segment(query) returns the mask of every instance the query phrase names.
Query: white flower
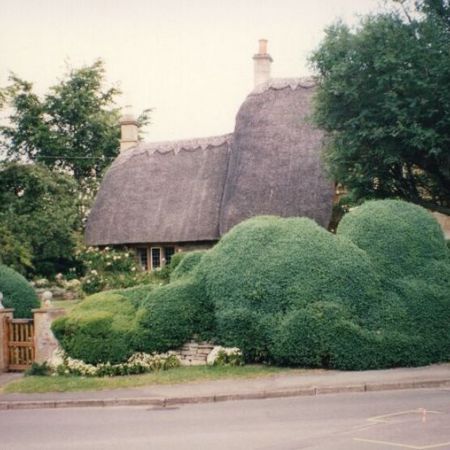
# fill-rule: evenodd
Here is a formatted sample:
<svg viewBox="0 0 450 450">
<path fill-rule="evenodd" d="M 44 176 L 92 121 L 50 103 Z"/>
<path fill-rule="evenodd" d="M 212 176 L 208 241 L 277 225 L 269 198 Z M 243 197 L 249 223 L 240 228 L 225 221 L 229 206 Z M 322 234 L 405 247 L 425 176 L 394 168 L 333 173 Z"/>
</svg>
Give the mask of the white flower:
<svg viewBox="0 0 450 450">
<path fill-rule="evenodd" d="M 220 352 L 224 350 L 225 349 L 221 346 L 215 346 L 208 355 L 207 358 L 207 364 L 209 365 L 213 365 L 218 357 Z"/>
</svg>

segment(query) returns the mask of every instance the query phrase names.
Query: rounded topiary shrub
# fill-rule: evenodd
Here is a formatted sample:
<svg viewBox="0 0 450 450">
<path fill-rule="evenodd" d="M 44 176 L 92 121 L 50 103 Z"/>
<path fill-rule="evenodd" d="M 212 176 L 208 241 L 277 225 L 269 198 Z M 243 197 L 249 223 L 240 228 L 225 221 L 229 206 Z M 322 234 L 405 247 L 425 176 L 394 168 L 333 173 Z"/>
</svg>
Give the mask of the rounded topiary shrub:
<svg viewBox="0 0 450 450">
<path fill-rule="evenodd" d="M 383 297 L 384 301 L 379 323 L 386 333 L 383 344 L 383 352 L 388 364 L 409 365 L 418 365 L 450 359 L 450 262 L 442 230 L 432 215 L 420 206 L 397 200 L 367 201 L 345 216 L 341 222 L 337 231 L 339 235 L 349 239 L 365 251 L 376 267 L 381 277 L 384 289 Z M 394 332 L 401 332 L 401 340 Z M 392 345 L 385 344 L 392 341 Z"/>
<path fill-rule="evenodd" d="M 124 361 L 133 353 L 133 344 L 135 333 L 135 323 L 136 309 L 131 301 L 125 297 L 116 293 L 99 293 L 85 299 L 66 316 L 59 318 L 53 322 L 52 329 L 56 337 L 69 356 L 93 364 L 110 362 L 117 363 Z"/>
<path fill-rule="evenodd" d="M 366 252 L 379 271 L 387 275 L 391 278 L 411 274 L 420 269 L 424 262 L 432 259 L 441 260 L 446 259 L 448 254 L 443 233 L 439 224 L 429 212 L 420 206 L 398 200 L 380 200 L 378 201 L 368 201 L 344 216 L 339 225 L 337 231 L 338 235 L 347 238 Z"/>
<path fill-rule="evenodd" d="M 223 237 L 220 242 L 203 257 L 199 267 L 201 274 L 204 276 L 208 295 L 219 310 L 232 307 L 245 308 L 257 312 L 272 314 L 304 306 L 313 301 L 334 301 L 344 304 L 364 319 L 368 317 L 379 292 L 378 278 L 366 254 L 353 244 L 330 233 L 308 218 L 291 218 L 265 217 L 253 218 L 239 224 Z"/>
<path fill-rule="evenodd" d="M 254 359 L 259 354 L 265 354 L 270 358 L 269 342 L 280 317 L 292 310 L 298 310 L 318 301 L 332 302 L 342 306 L 358 323 L 370 325 L 381 296 L 378 278 L 366 254 L 346 239 L 342 239 L 328 232 L 309 219 L 297 218 L 257 217 L 246 221 L 233 228 L 214 248 L 204 255 L 198 267 L 199 272 L 205 281 L 207 295 L 215 305 L 217 317 L 217 332 L 219 340 L 231 345 L 240 346 L 248 359 Z"/>
<path fill-rule="evenodd" d="M 214 316 L 212 307 L 205 294 L 203 285 L 196 277 L 186 276 L 181 279 L 154 290 L 143 304 L 138 313 L 138 330 L 136 344 L 136 350 L 148 352 L 163 352 L 180 347 L 196 334 L 201 338 L 210 338 L 214 325 Z"/>
<path fill-rule="evenodd" d="M 190 252 L 187 252 L 181 260 L 175 267 L 175 269 L 171 272 L 170 276 L 170 280 L 174 281 L 190 273 L 197 267 L 206 251 L 194 251 Z"/>
<path fill-rule="evenodd" d="M 17 318 L 32 318 L 32 309 L 39 308 L 40 303 L 36 294 L 32 287 L 24 277 L 14 270 L 4 265 L 0 265 L 0 291 L 3 295 L 3 300 L 2 302 L 5 308 L 15 308 L 14 316 Z"/>
</svg>

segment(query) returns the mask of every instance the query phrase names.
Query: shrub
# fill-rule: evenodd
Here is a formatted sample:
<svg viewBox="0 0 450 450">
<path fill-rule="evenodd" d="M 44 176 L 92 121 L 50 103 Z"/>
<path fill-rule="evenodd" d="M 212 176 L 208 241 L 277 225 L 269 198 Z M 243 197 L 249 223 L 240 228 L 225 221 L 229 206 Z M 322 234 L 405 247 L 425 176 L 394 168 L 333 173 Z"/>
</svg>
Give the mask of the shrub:
<svg viewBox="0 0 450 450">
<path fill-rule="evenodd" d="M 417 338 L 395 331 L 388 331 L 372 330 L 359 325 L 349 318 L 348 314 L 342 307 L 331 303 L 319 302 L 303 309 L 289 312 L 279 325 L 273 340 L 272 354 L 276 364 L 309 367 L 320 367 L 344 370 L 363 370 L 402 366 L 408 366 L 415 362 L 424 363 L 423 359 L 419 358 L 415 350 L 421 342 Z"/>
<path fill-rule="evenodd" d="M 179 263 L 176 264 L 175 269 L 173 269 L 170 276 L 170 280 L 174 281 L 184 276 L 185 275 L 190 273 L 197 267 L 206 251 L 194 251 L 183 254 L 184 256 Z"/>
<path fill-rule="evenodd" d="M 336 323 L 343 320 L 348 314 L 343 307 L 333 303 L 319 302 L 304 308 L 290 311 L 284 317 L 277 327 L 273 337 L 271 352 L 273 358 L 277 364 L 310 367 L 330 367 L 331 363 L 331 358 L 329 344 Z"/>
<path fill-rule="evenodd" d="M 391 279 L 414 273 L 425 263 L 430 260 L 442 260 L 448 258 L 443 233 L 439 224 L 429 212 L 420 206 L 398 200 L 383 200 L 381 201 L 368 201 L 345 216 L 341 221 L 337 230 L 338 235 L 349 239 L 360 248 L 364 250 L 376 266 L 378 271 Z"/>
<path fill-rule="evenodd" d="M 268 348 L 273 327 L 273 317 L 244 308 L 230 308 L 228 309 L 221 309 L 216 312 L 216 333 L 220 344 L 227 346 L 235 346 L 240 348 L 246 360 L 261 362 L 268 360 Z"/>
<path fill-rule="evenodd" d="M 308 219 L 284 219 L 273 217 L 258 217 L 246 221 L 236 226 L 211 250 L 203 256 L 198 269 L 205 280 L 207 293 L 217 309 L 217 334 L 219 341 L 225 345 L 240 347 L 247 359 L 263 359 L 270 356 L 268 349 L 270 338 L 278 319 L 291 310 L 301 309 L 313 302 L 320 301 L 334 302 L 343 306 L 361 323 L 370 323 L 377 307 L 379 292 L 378 278 L 366 254 L 347 240 L 335 236 Z"/>
<path fill-rule="evenodd" d="M 450 316 L 450 262 L 443 235 L 440 227 L 431 214 L 419 206 L 396 200 L 384 200 L 367 202 L 343 218 L 337 233 L 350 239 L 367 253 L 379 272 L 384 286 L 383 307 L 380 311 L 380 325 L 383 330 L 383 352 L 388 364 L 415 365 L 447 360 L 450 356 L 449 320 Z M 398 337 L 397 331 L 401 332 L 401 338 Z"/>
<path fill-rule="evenodd" d="M 201 283 L 195 277 L 184 277 L 184 278 L 154 290 L 140 309 L 138 315 L 139 332 L 136 346 L 137 350 L 148 352 L 162 352 L 180 347 L 196 333 L 203 338 L 211 336 L 211 329 L 214 323 L 214 318 L 212 308 L 208 303 Z"/>
<path fill-rule="evenodd" d="M 52 329 L 64 350 L 73 358 L 80 359 L 90 364 L 105 363 L 118 363 L 127 359 L 133 352 L 133 341 L 136 330 L 135 325 L 136 309 L 131 301 L 124 296 L 112 293 L 100 293 L 87 298 L 74 308 L 69 315 L 60 318 L 53 322 Z"/>
<path fill-rule="evenodd" d="M 156 284 L 143 284 L 145 285 L 140 285 L 129 288 L 111 291 L 108 292 L 112 293 L 116 293 L 125 297 L 131 301 L 136 308 L 140 307 L 151 295 L 151 292 L 158 287 Z"/>
<path fill-rule="evenodd" d="M 236 226 L 212 249 L 203 258 L 199 267 L 205 277 L 208 294 L 220 310 L 232 307 L 243 308 L 266 314 L 273 314 L 285 311 L 291 308 L 304 306 L 313 301 L 333 301 L 346 304 L 352 311 L 360 313 L 361 318 L 368 317 L 379 292 L 378 278 L 366 254 L 351 243 L 328 232 L 309 219 L 303 218 L 282 219 L 275 217 L 258 217 L 246 221 Z"/>
<path fill-rule="evenodd" d="M 207 361 L 207 365 L 220 366 L 239 366 L 244 365 L 244 359 L 242 353 L 238 347 L 230 348 L 225 348 L 221 346 L 215 346 L 212 351 L 208 354 Z"/>
<path fill-rule="evenodd" d="M 79 252 L 78 257 L 83 263 L 86 269 L 86 273 L 81 282 L 82 289 L 87 294 L 93 294 L 105 290 L 127 288 L 143 284 L 158 283 L 162 280 L 155 274 L 144 271 L 138 266 L 133 251 L 113 249 L 109 247 L 98 249 L 89 246 L 85 251 Z"/>
<path fill-rule="evenodd" d="M 187 254 L 187 252 L 176 252 L 176 253 L 172 255 L 170 264 L 169 264 L 171 271 L 174 271 L 176 268 L 181 262 Z"/>
<path fill-rule="evenodd" d="M 50 374 L 50 368 L 47 363 L 48 362 L 45 362 L 41 364 L 34 362 L 33 362 L 30 368 L 25 371 L 24 374 L 26 376 L 46 376 Z"/>
<path fill-rule="evenodd" d="M 71 358 L 63 352 L 57 355 L 57 361 L 52 362 L 47 368 L 48 373 L 51 370 L 53 374 L 64 376 L 69 375 L 106 377 L 104 376 L 117 376 L 139 374 L 175 368 L 180 366 L 180 361 L 175 355 L 165 354 L 159 355 L 155 354 L 135 353 L 125 362 L 117 364 L 101 363 L 95 365 L 87 363 L 83 361 Z"/>
<path fill-rule="evenodd" d="M 16 318 L 32 318 L 32 309 L 39 308 L 40 303 L 34 290 L 25 278 L 17 272 L 6 266 L 0 264 L 0 290 L 3 294 L 3 300 L 2 302 L 5 308 L 15 308 L 15 313 L 14 314 Z"/>
</svg>

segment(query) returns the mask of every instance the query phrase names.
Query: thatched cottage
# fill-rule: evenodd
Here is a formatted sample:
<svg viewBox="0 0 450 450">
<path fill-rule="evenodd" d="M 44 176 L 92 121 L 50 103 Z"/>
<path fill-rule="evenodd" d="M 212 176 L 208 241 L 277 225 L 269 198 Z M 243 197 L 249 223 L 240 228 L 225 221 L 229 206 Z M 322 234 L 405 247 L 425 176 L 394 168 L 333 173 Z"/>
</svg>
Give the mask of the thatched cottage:
<svg viewBox="0 0 450 450">
<path fill-rule="evenodd" d="M 95 246 L 122 245 L 135 248 L 141 264 L 145 269 L 155 269 L 167 263 L 175 251 L 209 248 L 227 231 L 242 220 L 256 215 L 307 216 L 326 228 L 330 219 L 334 189 L 324 172 L 320 158 L 324 135 L 309 122 L 314 85 L 311 79 L 270 79 L 270 68 L 272 60 L 266 49 L 267 41 L 261 39 L 259 51 L 254 57 L 255 75 L 255 88 L 248 96 L 238 111 L 234 133 L 218 136 L 188 140 L 152 143 L 138 142 L 136 121 L 130 116 L 123 116 L 121 123 L 122 137 L 120 154 L 105 175 L 87 223 L 86 244 Z"/>
</svg>

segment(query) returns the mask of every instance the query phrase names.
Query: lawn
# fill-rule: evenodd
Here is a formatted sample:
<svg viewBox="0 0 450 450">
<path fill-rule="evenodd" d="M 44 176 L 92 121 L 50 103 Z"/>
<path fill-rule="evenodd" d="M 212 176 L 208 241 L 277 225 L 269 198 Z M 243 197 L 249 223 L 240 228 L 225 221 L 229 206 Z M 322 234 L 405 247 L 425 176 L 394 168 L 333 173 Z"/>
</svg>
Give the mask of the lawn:
<svg viewBox="0 0 450 450">
<path fill-rule="evenodd" d="M 311 370 L 291 369 L 260 365 L 248 365 L 237 367 L 220 367 L 200 366 L 184 367 L 138 375 L 111 377 L 52 376 L 28 376 L 12 382 L 3 387 L 0 393 L 34 393 L 97 390 L 104 390 L 130 388 L 161 384 L 174 384 L 192 382 L 199 382 L 223 379 L 250 379 L 284 373 L 311 373 Z"/>
</svg>

